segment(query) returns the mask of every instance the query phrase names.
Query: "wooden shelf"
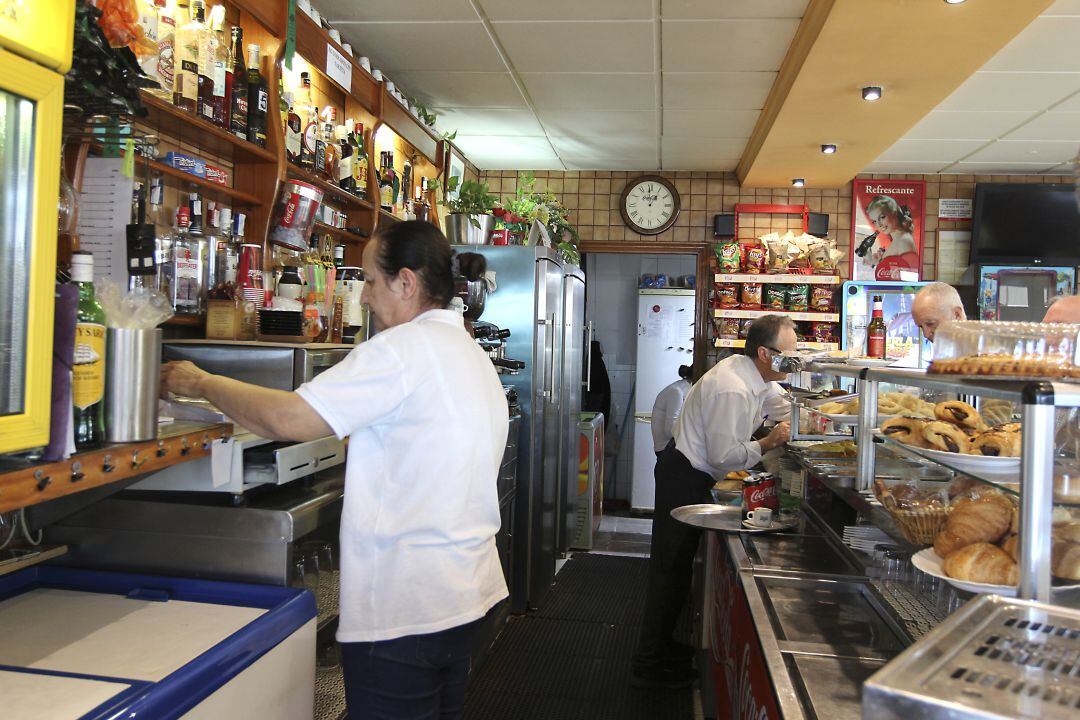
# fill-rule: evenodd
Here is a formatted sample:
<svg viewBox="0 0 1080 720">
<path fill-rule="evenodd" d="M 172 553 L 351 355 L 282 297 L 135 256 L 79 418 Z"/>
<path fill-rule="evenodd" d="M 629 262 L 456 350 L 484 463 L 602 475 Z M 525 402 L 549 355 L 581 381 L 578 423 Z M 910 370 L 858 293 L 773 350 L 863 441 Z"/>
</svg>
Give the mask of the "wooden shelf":
<svg viewBox="0 0 1080 720">
<path fill-rule="evenodd" d="M 216 200 L 240 206 L 251 207 L 262 207 L 265 203 L 254 195 L 231 188 L 193 175 L 156 160 L 148 160 L 150 167 L 154 170 L 180 181 L 196 185 L 202 190 L 204 195 Z M 139 159 L 138 163 L 145 162 Z"/>
<path fill-rule="evenodd" d="M 375 205 L 368 200 L 343 189 L 324 179 L 318 177 L 312 173 L 289 162 L 287 169 L 287 173 L 289 177 L 315 186 L 323 190 L 324 195 L 331 195 L 331 201 L 336 201 L 343 204 L 350 209 L 374 210 Z"/>
<path fill-rule="evenodd" d="M 179 315 L 175 315 L 161 324 L 168 326 L 181 326 L 190 327 L 201 326 L 205 324 L 205 315 L 196 315 L 183 314 Z"/>
<path fill-rule="evenodd" d="M 787 316 L 795 321 L 824 322 L 840 322 L 840 317 L 838 313 L 807 312 L 799 312 L 780 310 L 755 310 L 733 309 L 714 309 L 714 318 L 756 319 L 765 315 L 775 314 Z"/>
<path fill-rule="evenodd" d="M 803 342 L 801 341 L 796 344 L 796 350 L 820 350 L 831 351 L 839 349 L 839 343 Z M 746 340 L 742 339 L 717 338 L 713 345 L 718 348 L 744 348 Z"/>
<path fill-rule="evenodd" d="M 434 165 L 438 162 L 438 146 L 440 139 L 425 125 L 418 120 L 394 97 L 387 92 L 384 85 L 382 89 L 382 114 L 381 121 L 407 142 Z"/>
<path fill-rule="evenodd" d="M 817 284 L 838 285 L 842 282 L 840 277 L 836 275 L 771 274 L 723 273 L 716 273 L 713 282 L 723 283 L 750 282 L 772 284 Z"/>
<path fill-rule="evenodd" d="M 400 222 L 402 219 L 388 212 L 380 207 L 379 212 L 380 222 L 387 221 Z"/>
<path fill-rule="evenodd" d="M 295 15 L 296 23 L 296 53 L 305 59 L 318 72 L 354 99 L 372 115 L 378 116 L 381 88 L 381 84 L 352 57 L 345 53 L 341 45 L 330 38 L 328 32 L 318 25 L 304 12 L 298 10 Z M 350 87 L 346 88 L 328 75 L 327 66 L 328 47 L 332 48 L 348 62 L 352 70 Z"/>
<path fill-rule="evenodd" d="M 12 463 L 0 468 L 0 512 L 6 512 L 141 475 L 192 460 L 210 456 L 213 443 L 232 437 L 233 426 L 228 423 L 173 422 L 160 425 L 158 439 L 142 442 L 108 445 L 101 448 L 77 453 L 66 460 L 40 463 Z"/>
<path fill-rule="evenodd" d="M 249 141 L 242 139 L 206 120 L 178 108 L 171 103 L 143 90 L 140 94 L 144 104 L 150 112 L 148 123 L 163 132 L 216 155 L 232 155 L 234 160 L 276 163 L 278 158 L 274 153 Z"/>
<path fill-rule="evenodd" d="M 334 227 L 319 221 L 314 222 L 314 232 L 323 233 L 328 233 L 347 243 L 360 244 L 367 242 L 368 238 L 362 236 L 348 231 L 344 229 Z"/>
</svg>

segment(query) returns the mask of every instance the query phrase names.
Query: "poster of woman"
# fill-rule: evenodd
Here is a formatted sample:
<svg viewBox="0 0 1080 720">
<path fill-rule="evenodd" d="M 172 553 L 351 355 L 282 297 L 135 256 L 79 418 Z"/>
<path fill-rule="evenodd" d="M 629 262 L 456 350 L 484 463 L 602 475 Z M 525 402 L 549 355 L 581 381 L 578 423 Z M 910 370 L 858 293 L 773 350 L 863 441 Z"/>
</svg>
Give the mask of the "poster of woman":
<svg viewBox="0 0 1080 720">
<path fill-rule="evenodd" d="M 877 180 L 856 179 L 853 183 L 852 226 L 850 263 L 852 279 L 866 281 L 917 281 L 921 279 L 921 254 L 923 245 L 925 185 L 922 181 Z"/>
</svg>

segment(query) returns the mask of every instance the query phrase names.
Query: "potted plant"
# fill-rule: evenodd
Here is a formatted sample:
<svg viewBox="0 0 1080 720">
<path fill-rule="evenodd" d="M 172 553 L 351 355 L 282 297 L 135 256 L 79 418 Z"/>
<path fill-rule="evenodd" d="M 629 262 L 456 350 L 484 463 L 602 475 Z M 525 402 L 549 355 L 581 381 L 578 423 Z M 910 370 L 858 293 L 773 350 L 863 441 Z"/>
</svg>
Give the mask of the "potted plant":
<svg viewBox="0 0 1080 720">
<path fill-rule="evenodd" d="M 561 257 L 570 264 L 579 264 L 580 254 L 577 247 L 578 235 L 575 228 L 568 222 L 569 212 L 551 191 L 538 192 L 535 188 L 536 179 L 532 173 L 522 173 L 519 177 L 514 198 L 506 204 L 507 211 L 525 220 L 526 231 L 533 221 L 538 221 L 547 228 Z"/>
<path fill-rule="evenodd" d="M 489 244 L 496 217 L 492 214 L 497 198 L 492 195 L 487 184 L 469 180 L 463 182 L 457 177 L 451 177 L 444 186 L 444 196 L 441 202 L 448 210 L 446 218 L 446 236 L 451 244 L 467 244 L 476 245 Z M 456 190 L 458 195 L 452 199 L 448 194 Z"/>
<path fill-rule="evenodd" d="M 513 213 L 505 208 L 497 207 L 492 211 L 496 218 L 494 231 L 492 235 L 492 245 L 524 245 L 529 226 L 528 220 Z"/>
</svg>

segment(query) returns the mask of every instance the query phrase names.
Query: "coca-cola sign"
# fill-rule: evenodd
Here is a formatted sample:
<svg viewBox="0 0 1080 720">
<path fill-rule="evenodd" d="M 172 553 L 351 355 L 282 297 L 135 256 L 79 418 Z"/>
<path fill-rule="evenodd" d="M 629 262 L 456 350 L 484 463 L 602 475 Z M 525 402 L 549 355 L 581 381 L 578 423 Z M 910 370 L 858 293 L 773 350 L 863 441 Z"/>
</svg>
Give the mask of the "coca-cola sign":
<svg viewBox="0 0 1080 720">
<path fill-rule="evenodd" d="M 850 256 L 851 279 L 859 281 L 894 281 L 913 282 L 921 279 L 923 238 L 925 222 L 925 185 L 924 181 L 876 180 L 855 179 L 853 187 Z"/>
</svg>

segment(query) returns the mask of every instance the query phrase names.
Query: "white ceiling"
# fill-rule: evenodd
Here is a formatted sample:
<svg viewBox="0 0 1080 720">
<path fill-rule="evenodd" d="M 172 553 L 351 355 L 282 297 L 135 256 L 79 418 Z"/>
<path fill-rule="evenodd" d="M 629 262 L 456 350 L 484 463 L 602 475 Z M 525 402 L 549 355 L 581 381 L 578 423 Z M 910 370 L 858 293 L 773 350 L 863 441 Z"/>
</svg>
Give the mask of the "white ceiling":
<svg viewBox="0 0 1080 720">
<path fill-rule="evenodd" d="M 480 169 L 590 170 L 605 169 L 733 170 L 739 161 L 809 0 L 330 0 L 322 0 L 316 5 L 360 55 L 365 55 L 406 93 L 417 97 L 439 116 L 438 130 L 457 133 L 456 143 Z M 1033 173 L 1066 171 L 1080 144 L 1080 8 L 1080 0 L 1059 0 L 869 167 L 868 172 Z"/>
</svg>

